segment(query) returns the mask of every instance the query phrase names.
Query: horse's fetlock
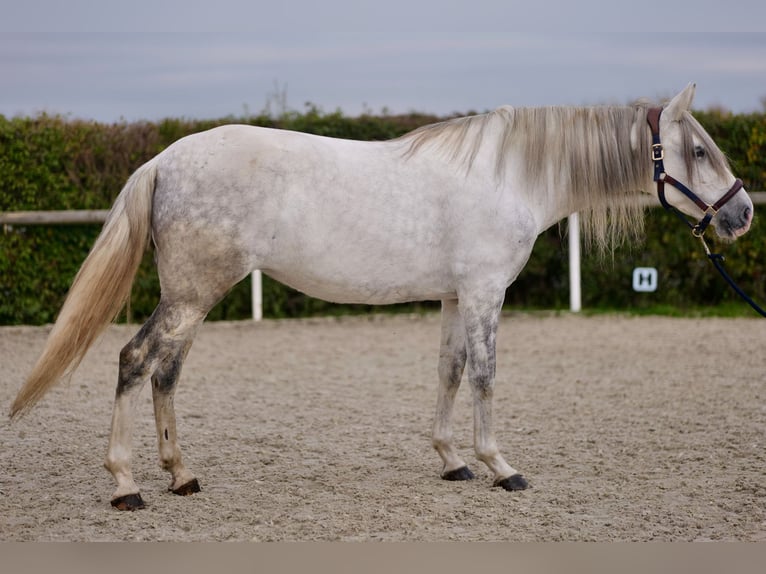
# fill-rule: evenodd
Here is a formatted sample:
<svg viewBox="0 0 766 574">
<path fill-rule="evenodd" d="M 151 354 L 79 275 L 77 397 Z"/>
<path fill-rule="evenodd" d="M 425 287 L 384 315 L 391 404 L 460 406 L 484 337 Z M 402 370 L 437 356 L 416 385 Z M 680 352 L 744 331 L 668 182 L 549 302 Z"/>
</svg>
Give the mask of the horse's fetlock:
<svg viewBox="0 0 766 574">
<path fill-rule="evenodd" d="M 486 464 L 488 464 L 493 461 L 497 459 L 500 455 L 499 451 L 497 447 L 493 447 L 489 448 L 476 448 L 476 455 L 477 459 Z"/>
<path fill-rule="evenodd" d="M 431 443 L 433 448 L 439 452 L 443 449 L 451 445 L 451 437 L 446 435 L 433 436 Z"/>
<path fill-rule="evenodd" d="M 122 466 L 122 461 L 116 459 L 115 457 L 107 456 L 103 464 L 104 468 L 108 471 L 113 474 Z"/>
</svg>

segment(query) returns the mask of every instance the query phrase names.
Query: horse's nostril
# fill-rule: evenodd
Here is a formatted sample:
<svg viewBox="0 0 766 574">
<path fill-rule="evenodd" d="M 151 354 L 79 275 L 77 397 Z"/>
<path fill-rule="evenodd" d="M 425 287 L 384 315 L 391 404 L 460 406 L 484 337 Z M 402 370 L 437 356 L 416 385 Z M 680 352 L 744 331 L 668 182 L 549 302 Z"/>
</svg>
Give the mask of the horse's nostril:
<svg viewBox="0 0 766 574">
<path fill-rule="evenodd" d="M 744 217 L 745 221 L 750 221 L 752 217 L 752 210 L 750 207 L 746 207 L 744 211 Z"/>
</svg>

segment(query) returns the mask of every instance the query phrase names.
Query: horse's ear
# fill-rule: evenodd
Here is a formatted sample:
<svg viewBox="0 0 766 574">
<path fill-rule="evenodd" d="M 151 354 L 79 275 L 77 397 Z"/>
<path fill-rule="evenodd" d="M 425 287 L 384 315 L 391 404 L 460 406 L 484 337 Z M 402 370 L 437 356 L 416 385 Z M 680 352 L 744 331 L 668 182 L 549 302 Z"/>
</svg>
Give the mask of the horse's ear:
<svg viewBox="0 0 766 574">
<path fill-rule="evenodd" d="M 690 111 L 696 88 L 696 84 L 690 82 L 687 87 L 678 94 L 668 103 L 663 112 L 663 116 L 673 121 L 679 121 L 681 118 L 684 112 Z"/>
</svg>

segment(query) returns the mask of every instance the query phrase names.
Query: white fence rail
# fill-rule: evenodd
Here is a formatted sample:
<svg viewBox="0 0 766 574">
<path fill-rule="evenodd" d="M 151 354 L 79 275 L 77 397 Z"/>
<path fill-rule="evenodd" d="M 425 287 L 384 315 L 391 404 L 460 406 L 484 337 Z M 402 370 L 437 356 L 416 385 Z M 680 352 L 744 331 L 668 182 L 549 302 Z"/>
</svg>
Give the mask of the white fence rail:
<svg viewBox="0 0 766 574">
<path fill-rule="evenodd" d="M 54 225 L 104 223 L 109 210 L 67 210 L 65 211 L 34 211 L 0 212 L 0 222 L 3 226 L 44 224 Z M 578 312 L 582 309 L 581 292 L 580 247 L 580 237 L 579 216 L 576 212 L 568 217 L 569 272 L 570 286 L 570 311 Z M 254 270 L 252 274 L 252 311 L 253 319 L 257 321 L 262 320 L 262 276 L 260 270 Z M 766 192 L 748 192 L 755 204 L 766 204 Z M 649 199 L 649 206 L 654 207 L 661 206 L 656 200 Z"/>
</svg>

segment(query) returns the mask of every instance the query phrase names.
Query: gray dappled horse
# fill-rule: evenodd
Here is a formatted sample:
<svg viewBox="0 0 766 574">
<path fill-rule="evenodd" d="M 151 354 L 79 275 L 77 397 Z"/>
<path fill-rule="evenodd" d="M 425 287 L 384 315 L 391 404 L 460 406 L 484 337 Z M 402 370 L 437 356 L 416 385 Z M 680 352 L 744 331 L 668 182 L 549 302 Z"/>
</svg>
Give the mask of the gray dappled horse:
<svg viewBox="0 0 766 574">
<path fill-rule="evenodd" d="M 75 369 L 94 340 L 122 308 L 146 245 L 154 243 L 162 296 L 151 317 L 120 353 L 118 380 L 106 466 L 118 484 L 111 503 L 122 510 L 144 506 L 131 472 L 131 438 L 137 394 L 151 379 L 161 466 L 172 474 L 171 491 L 186 495 L 200 490 L 195 475 L 184 466 L 177 441 L 173 396 L 182 366 L 200 322 L 231 287 L 255 269 L 308 294 L 334 302 L 384 304 L 418 300 L 442 300 L 442 330 L 438 369 L 439 380 L 432 444 L 443 460 L 443 479 L 464 480 L 474 477 L 453 444 L 451 423 L 455 396 L 466 364 L 474 403 L 474 438 L 476 457 L 490 468 L 496 485 L 512 491 L 527 488 L 527 481 L 501 457 L 492 430 L 492 400 L 495 375 L 495 335 L 505 292 L 525 265 L 538 234 L 574 211 L 583 212 L 590 225 L 586 231 L 595 244 L 608 247 L 642 229 L 641 193 L 654 193 L 652 164 L 661 157 L 667 172 L 686 182 L 702 206 L 674 187 L 665 189 L 665 200 L 691 216 L 705 216 L 722 238 L 734 239 L 749 229 L 753 205 L 716 146 L 689 112 L 695 88 L 692 84 L 671 100 L 657 120 L 661 143 L 653 142 L 646 105 L 515 109 L 504 106 L 492 112 L 427 126 L 388 142 L 357 142 L 241 125 L 226 126 L 183 138 L 137 169 L 116 200 L 102 232 L 77 275 L 40 358 L 10 409 L 13 417 L 30 409 L 59 378 Z"/>
</svg>

